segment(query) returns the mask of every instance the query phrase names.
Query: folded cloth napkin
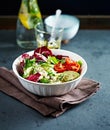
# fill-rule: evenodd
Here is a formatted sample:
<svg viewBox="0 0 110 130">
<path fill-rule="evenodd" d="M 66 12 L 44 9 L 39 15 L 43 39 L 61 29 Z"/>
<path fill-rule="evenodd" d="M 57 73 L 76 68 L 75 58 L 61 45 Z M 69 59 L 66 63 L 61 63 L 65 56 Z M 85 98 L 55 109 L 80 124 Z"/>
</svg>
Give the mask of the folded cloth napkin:
<svg viewBox="0 0 110 130">
<path fill-rule="evenodd" d="M 76 88 L 71 91 L 68 93 L 62 96 L 45 97 L 36 95 L 32 93 L 31 93 L 24 88 L 18 80 L 16 76 L 14 74 L 12 70 L 8 70 L 8 69 L 4 67 L 0 67 L 0 91 L 3 92 L 8 95 L 20 101 L 26 105 L 36 110 L 42 114 L 42 115 L 46 116 L 50 116 L 57 117 L 64 113 L 66 111 L 71 108 L 76 104 L 78 104 L 84 101 L 97 92 L 97 89 L 98 91 L 100 87 L 98 86 L 101 85 L 97 82 L 93 80 L 85 78 L 83 78 L 80 82 L 76 87 Z"/>
</svg>

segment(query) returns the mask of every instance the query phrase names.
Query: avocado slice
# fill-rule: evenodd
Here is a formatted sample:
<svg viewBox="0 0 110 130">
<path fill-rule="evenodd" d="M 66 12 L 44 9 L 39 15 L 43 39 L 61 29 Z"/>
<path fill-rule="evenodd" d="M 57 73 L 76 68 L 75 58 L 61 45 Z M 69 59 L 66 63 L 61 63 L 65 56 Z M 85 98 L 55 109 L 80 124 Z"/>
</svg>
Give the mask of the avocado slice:
<svg viewBox="0 0 110 130">
<path fill-rule="evenodd" d="M 61 81 L 64 82 L 70 81 L 75 79 L 79 77 L 81 75 L 77 72 L 73 71 L 65 71 L 62 73 L 62 77 Z"/>
</svg>

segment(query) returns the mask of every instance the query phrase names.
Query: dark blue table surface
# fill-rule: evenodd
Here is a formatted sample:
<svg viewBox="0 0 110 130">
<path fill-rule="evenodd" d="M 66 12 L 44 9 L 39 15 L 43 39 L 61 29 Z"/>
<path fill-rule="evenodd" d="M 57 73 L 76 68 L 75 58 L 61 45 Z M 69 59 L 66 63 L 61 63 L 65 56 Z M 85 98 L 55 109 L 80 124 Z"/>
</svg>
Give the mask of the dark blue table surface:
<svg viewBox="0 0 110 130">
<path fill-rule="evenodd" d="M 86 74 L 85 77 L 98 81 L 101 85 L 100 84 L 100 89 L 95 95 L 91 97 L 87 100 L 79 105 L 78 105 L 64 113 L 64 114 L 56 118 L 42 116 L 40 113 L 27 106 L 15 99 L 1 92 L 0 93 L 0 130 L 110 130 L 110 30 L 79 30 L 79 31 L 75 37 L 67 44 L 66 45 L 62 44 L 62 49 L 65 49 L 79 54 L 83 57 L 84 57 L 87 62 L 88 66 L 88 69 Z M 17 46 L 16 41 L 15 30 L 0 30 L 0 66 L 3 66 L 8 68 L 11 69 L 12 63 L 15 58 L 19 55 L 26 51 L 31 51 L 29 50 L 23 49 Z"/>
</svg>

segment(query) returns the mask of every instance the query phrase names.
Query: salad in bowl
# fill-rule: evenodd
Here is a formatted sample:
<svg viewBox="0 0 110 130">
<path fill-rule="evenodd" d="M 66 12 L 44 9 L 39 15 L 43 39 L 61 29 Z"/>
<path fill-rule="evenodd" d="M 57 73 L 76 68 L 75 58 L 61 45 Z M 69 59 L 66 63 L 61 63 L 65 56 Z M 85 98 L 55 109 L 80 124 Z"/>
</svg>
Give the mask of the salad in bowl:
<svg viewBox="0 0 110 130">
<path fill-rule="evenodd" d="M 82 57 L 77 54 L 66 50 L 58 49 L 49 49 L 45 46 L 37 48 L 35 50 L 28 52 L 24 53 L 14 60 L 12 67 L 14 72 L 23 86 L 29 91 L 42 96 L 46 96 L 61 95 L 66 93 L 76 86 L 78 82 L 79 82 L 86 72 L 87 70 L 87 66 L 86 62 Z"/>
</svg>

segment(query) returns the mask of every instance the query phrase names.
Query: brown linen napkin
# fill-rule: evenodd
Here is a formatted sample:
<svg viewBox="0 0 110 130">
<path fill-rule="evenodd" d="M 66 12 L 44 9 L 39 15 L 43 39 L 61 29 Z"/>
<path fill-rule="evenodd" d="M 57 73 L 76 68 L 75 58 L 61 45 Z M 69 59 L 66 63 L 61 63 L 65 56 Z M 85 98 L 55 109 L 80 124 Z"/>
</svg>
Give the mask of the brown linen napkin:
<svg viewBox="0 0 110 130">
<path fill-rule="evenodd" d="M 82 79 L 75 89 L 74 89 L 68 93 L 62 96 L 46 97 L 42 97 L 31 93 L 24 88 L 20 83 L 17 78 L 12 71 L 13 70 L 8 70 L 8 69 L 4 67 L 0 67 L 0 91 L 1 91 L 10 96 L 20 101 L 28 106 L 29 106 L 34 109 L 41 113 L 42 115 L 46 116 L 50 116 L 57 117 L 64 113 L 66 111 L 70 108 L 74 106 L 76 104 L 78 104 L 84 101 L 97 92 L 98 89 L 99 91 L 99 83 L 90 79 L 84 78 Z"/>
</svg>

